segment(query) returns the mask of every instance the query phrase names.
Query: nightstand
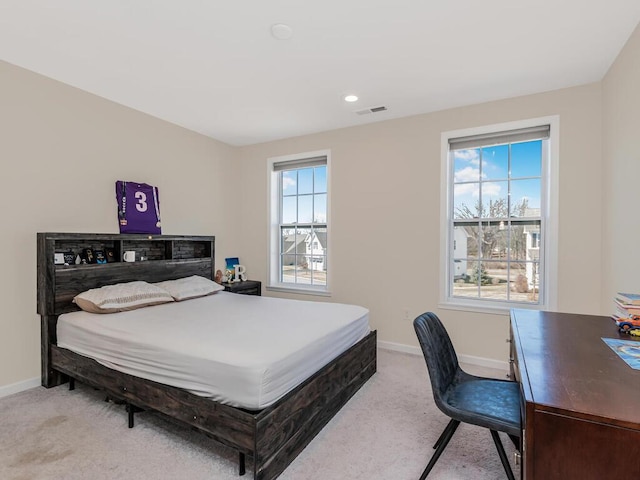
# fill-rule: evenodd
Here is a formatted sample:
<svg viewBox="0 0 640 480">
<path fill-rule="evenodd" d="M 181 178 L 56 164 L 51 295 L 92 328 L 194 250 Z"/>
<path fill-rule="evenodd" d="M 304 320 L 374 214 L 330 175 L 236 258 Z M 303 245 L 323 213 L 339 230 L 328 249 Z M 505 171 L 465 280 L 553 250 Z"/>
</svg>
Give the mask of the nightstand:
<svg viewBox="0 0 640 480">
<path fill-rule="evenodd" d="M 224 286 L 224 291 L 227 291 L 233 293 L 249 295 L 261 296 L 261 281 L 247 280 L 245 281 L 230 283 L 222 283 L 222 286 Z"/>
</svg>

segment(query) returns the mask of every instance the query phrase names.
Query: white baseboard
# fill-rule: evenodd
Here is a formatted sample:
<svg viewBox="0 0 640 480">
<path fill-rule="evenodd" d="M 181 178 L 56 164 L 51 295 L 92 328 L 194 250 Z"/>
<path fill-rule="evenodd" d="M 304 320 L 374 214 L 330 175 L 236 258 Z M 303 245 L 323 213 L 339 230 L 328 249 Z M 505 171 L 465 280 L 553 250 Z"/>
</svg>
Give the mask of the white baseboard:
<svg viewBox="0 0 640 480">
<path fill-rule="evenodd" d="M 386 350 L 395 351 L 417 355 L 422 356 L 422 352 L 420 348 L 412 346 L 390 342 L 382 341 L 377 341 L 378 347 Z"/>
<path fill-rule="evenodd" d="M 12 384 L 3 386 L 0 386 L 0 398 L 1 398 L 26 390 L 39 386 L 41 383 L 40 377 L 36 377 L 31 379 L 26 380 Z"/>
<path fill-rule="evenodd" d="M 464 355 L 458 355 L 460 363 L 465 363 L 478 366 L 506 371 L 509 371 L 508 362 L 504 362 L 493 359 Z M 41 379 L 38 377 L 4 386 L 0 386 L 0 398 L 39 386 L 41 383 Z M 415 355 L 422 356 L 422 352 L 420 348 L 403 344 L 383 341 L 378 341 L 379 348 L 387 350 L 400 352 Z"/>
<path fill-rule="evenodd" d="M 509 362 L 467 355 L 459 354 L 458 356 L 459 362 L 489 368 L 505 371 L 505 372 L 509 371 Z M 403 344 L 383 341 L 378 341 L 378 346 L 383 349 L 422 356 L 422 352 L 420 348 Z"/>
</svg>

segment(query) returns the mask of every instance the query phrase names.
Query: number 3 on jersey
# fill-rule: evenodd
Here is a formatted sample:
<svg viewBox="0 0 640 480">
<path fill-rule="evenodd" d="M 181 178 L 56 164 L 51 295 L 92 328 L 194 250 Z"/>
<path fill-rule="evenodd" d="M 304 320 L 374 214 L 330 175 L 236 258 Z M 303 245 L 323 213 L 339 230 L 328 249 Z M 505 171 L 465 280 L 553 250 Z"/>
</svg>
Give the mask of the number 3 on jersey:
<svg viewBox="0 0 640 480">
<path fill-rule="evenodd" d="M 140 212 L 146 212 L 148 208 L 147 203 L 147 198 L 145 193 L 141 191 L 136 191 L 134 195 L 137 200 L 136 207 L 136 209 Z"/>
</svg>

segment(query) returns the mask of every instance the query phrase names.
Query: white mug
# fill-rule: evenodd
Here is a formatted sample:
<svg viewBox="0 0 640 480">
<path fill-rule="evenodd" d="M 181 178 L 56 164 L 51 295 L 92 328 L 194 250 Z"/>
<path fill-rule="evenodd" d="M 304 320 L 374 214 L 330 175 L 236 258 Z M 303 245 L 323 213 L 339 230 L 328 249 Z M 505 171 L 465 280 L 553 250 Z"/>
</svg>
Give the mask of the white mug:
<svg viewBox="0 0 640 480">
<path fill-rule="evenodd" d="M 135 262 L 135 251 L 125 251 L 123 257 L 124 261 L 127 262 Z"/>
</svg>

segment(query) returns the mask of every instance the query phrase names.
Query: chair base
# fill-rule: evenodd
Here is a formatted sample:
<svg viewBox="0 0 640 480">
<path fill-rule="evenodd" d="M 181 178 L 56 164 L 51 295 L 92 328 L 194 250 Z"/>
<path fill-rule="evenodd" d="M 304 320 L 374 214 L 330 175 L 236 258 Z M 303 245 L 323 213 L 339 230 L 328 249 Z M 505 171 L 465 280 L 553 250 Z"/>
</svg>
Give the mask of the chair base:
<svg viewBox="0 0 640 480">
<path fill-rule="evenodd" d="M 515 480 L 512 470 L 507 457 L 502 443 L 499 437 L 498 432 L 494 430 L 490 430 L 493 439 L 501 461 L 504 469 L 507 475 L 508 480 Z"/>
<path fill-rule="evenodd" d="M 428 475 L 444 450 L 448 444 L 459 425 L 460 425 L 460 421 L 452 419 L 449 423 L 436 442 L 433 448 L 436 450 L 430 460 L 428 464 L 422 474 L 419 480 L 425 480 Z"/>
<path fill-rule="evenodd" d="M 435 451 L 419 480 L 425 480 L 451 439 L 461 422 L 452 418 L 436 442 L 433 447 Z M 508 479 L 509 480 L 515 480 L 515 478 L 500 438 L 498 432 L 494 430 L 490 430 L 490 432 L 499 455 L 502 464 Z M 514 438 L 510 438 L 515 444 Z"/>
</svg>

